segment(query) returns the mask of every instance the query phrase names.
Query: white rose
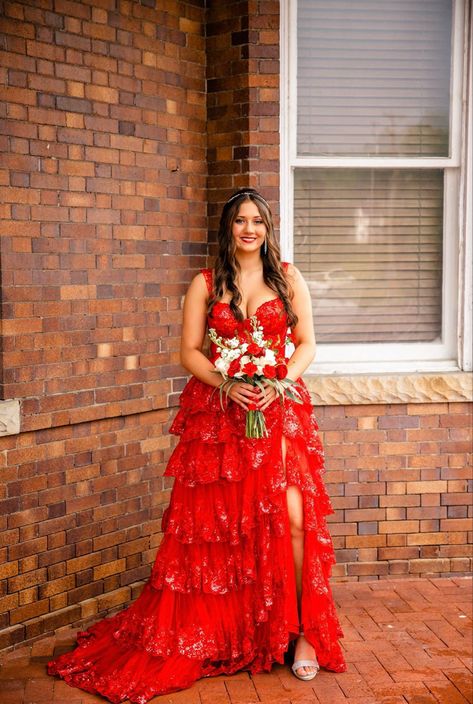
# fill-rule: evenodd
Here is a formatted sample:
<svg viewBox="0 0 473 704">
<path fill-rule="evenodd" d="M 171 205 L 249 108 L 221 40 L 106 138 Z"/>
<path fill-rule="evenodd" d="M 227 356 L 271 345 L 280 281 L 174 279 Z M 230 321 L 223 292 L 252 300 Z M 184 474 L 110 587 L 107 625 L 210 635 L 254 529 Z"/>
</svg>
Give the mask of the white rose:
<svg viewBox="0 0 473 704">
<path fill-rule="evenodd" d="M 264 357 L 260 357 L 255 359 L 255 365 L 257 366 L 258 374 L 263 375 L 263 369 L 266 364 Z"/>
<path fill-rule="evenodd" d="M 216 359 L 215 363 L 215 367 L 217 371 L 225 375 L 227 374 L 229 366 L 230 366 L 230 362 L 221 357 Z"/>
<path fill-rule="evenodd" d="M 235 350 L 229 350 L 227 356 L 226 356 L 228 360 L 232 361 L 238 359 L 240 356 L 240 351 L 237 349 L 233 349 Z"/>
<path fill-rule="evenodd" d="M 254 331 L 251 336 L 252 336 L 253 341 L 261 347 L 263 346 L 264 342 L 263 336 L 262 332 L 258 331 Z"/>
<path fill-rule="evenodd" d="M 264 364 L 267 364 L 274 365 L 276 361 L 276 359 L 274 351 L 266 348 L 265 353 L 263 358 L 264 360 Z"/>
</svg>

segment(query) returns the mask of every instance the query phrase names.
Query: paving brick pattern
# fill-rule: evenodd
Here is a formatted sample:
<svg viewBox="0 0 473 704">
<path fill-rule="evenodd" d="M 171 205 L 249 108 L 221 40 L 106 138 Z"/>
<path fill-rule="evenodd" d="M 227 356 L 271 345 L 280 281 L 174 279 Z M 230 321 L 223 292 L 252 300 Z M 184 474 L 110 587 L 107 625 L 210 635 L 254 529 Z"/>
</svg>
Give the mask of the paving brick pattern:
<svg viewBox="0 0 473 704">
<path fill-rule="evenodd" d="M 251 676 L 245 671 L 231 677 L 224 676 L 201 680 L 188 690 L 154 698 L 151 704 L 246 704 L 252 702 L 269 702 L 276 704 L 464 704 L 472 702 L 472 580 L 468 577 L 449 578 L 407 579 L 334 584 L 333 589 L 345 634 L 343 643 L 348 663 L 347 673 L 336 674 L 321 670 L 313 682 L 300 682 L 291 673 L 287 665 L 274 666 L 271 673 Z M 69 649 L 74 641 L 75 630 L 69 627 L 58 630 L 55 636 L 45 637 L 28 646 L 0 654 L 0 704 L 80 704 L 105 702 L 102 698 L 84 693 L 67 685 L 63 681 L 46 675 L 45 664 L 52 655 Z"/>
</svg>

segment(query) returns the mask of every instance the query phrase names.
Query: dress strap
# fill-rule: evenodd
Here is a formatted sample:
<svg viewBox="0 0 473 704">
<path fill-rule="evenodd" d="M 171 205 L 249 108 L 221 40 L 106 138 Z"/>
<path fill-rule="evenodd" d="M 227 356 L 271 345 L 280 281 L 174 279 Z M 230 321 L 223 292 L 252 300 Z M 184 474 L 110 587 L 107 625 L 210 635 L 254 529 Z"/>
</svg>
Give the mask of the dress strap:
<svg viewBox="0 0 473 704">
<path fill-rule="evenodd" d="M 289 262 L 283 261 L 281 262 L 285 272 L 287 272 L 289 264 Z"/>
<path fill-rule="evenodd" d="M 200 270 L 200 271 L 204 276 L 207 286 L 210 295 L 212 293 L 213 289 L 213 273 L 212 269 L 209 268 L 205 268 Z"/>
</svg>

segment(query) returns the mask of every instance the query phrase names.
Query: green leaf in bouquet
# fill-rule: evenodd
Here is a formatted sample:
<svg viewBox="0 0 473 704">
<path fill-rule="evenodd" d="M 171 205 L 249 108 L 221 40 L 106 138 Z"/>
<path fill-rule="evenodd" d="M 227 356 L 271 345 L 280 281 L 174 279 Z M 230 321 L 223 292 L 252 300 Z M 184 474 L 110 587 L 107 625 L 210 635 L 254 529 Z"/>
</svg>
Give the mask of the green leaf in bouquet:
<svg viewBox="0 0 473 704">
<path fill-rule="evenodd" d="M 220 386 L 220 404 L 222 411 L 223 411 L 227 410 L 224 408 L 222 401 L 223 395 L 224 392 L 226 395 L 228 401 L 228 396 L 229 392 L 233 386 L 238 380 L 231 379 L 227 379 L 225 383 Z"/>
<path fill-rule="evenodd" d="M 297 390 L 289 388 L 287 388 L 285 392 L 288 398 L 297 403 L 301 404 L 304 402 L 303 401 L 300 395 Z"/>
<path fill-rule="evenodd" d="M 284 406 L 284 403 L 285 389 L 283 384 L 281 384 L 281 381 L 275 378 L 276 379 L 271 379 L 269 380 L 269 384 L 275 389 L 279 399 L 280 404 Z"/>
</svg>

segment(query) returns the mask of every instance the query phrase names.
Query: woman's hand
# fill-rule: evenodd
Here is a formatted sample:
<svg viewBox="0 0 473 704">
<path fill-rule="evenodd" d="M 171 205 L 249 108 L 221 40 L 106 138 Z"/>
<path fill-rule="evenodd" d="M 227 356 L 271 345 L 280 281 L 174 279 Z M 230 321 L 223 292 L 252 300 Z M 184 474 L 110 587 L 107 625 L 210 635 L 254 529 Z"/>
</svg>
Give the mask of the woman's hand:
<svg viewBox="0 0 473 704">
<path fill-rule="evenodd" d="M 258 401 L 261 397 L 261 393 L 259 393 L 259 389 L 248 383 L 244 382 L 235 382 L 228 391 L 228 397 L 248 412 L 248 403 L 258 403 Z M 227 390 L 224 386 L 225 393 Z"/>
<path fill-rule="evenodd" d="M 277 394 L 273 386 L 263 381 L 264 392 L 257 387 L 245 382 L 235 382 L 229 390 L 228 397 L 243 408 L 246 411 L 250 410 L 248 406 L 249 403 L 255 403 L 257 410 L 263 411 L 276 399 Z"/>
<path fill-rule="evenodd" d="M 257 409 L 263 411 L 275 400 L 278 394 L 277 393 L 273 386 L 269 384 L 265 381 L 263 381 L 264 390 L 265 391 L 259 394 L 259 400 L 257 404 Z"/>
</svg>

